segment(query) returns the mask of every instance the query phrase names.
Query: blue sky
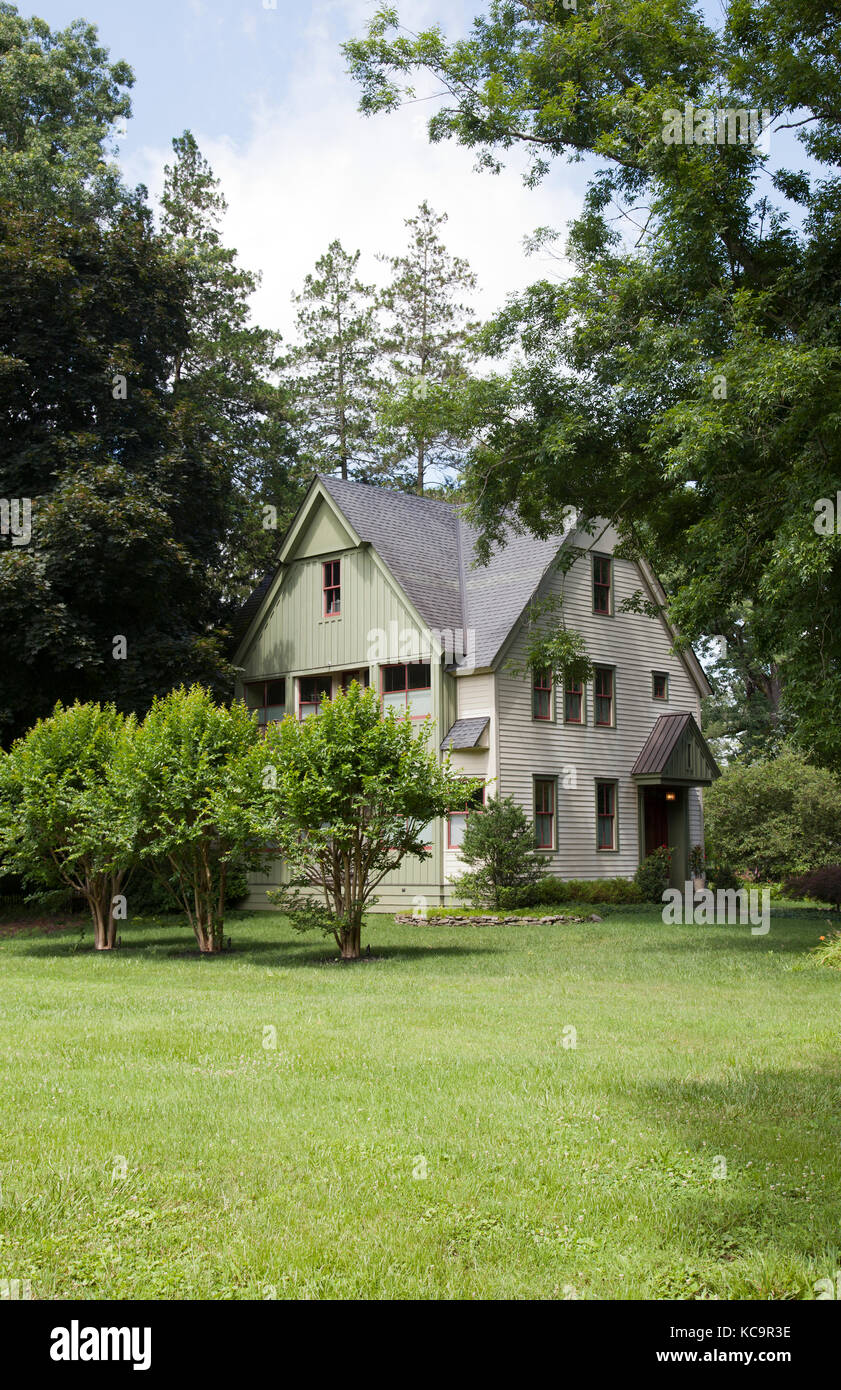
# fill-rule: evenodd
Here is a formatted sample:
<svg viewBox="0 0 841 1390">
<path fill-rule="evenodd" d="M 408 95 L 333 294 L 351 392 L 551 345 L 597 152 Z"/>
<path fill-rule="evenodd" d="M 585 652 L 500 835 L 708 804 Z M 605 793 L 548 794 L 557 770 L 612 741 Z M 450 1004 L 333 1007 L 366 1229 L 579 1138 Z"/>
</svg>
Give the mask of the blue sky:
<svg viewBox="0 0 841 1390">
<path fill-rule="evenodd" d="M 56 29 L 81 16 L 95 23 L 112 59 L 123 58 L 134 68 L 133 116 L 120 143 L 120 159 L 130 182 L 145 182 L 155 196 L 173 136 L 190 127 L 220 178 L 230 207 L 225 232 L 247 266 L 262 272 L 263 283 L 254 303 L 259 320 L 288 334 L 294 320 L 290 297 L 333 237 L 340 237 L 348 249 L 363 248 L 362 276 L 377 283 L 386 273 L 374 256 L 403 249 L 404 221 L 424 198 L 450 218 L 444 236 L 452 252 L 467 257 L 480 277 L 476 311 L 488 315 L 511 292 L 558 267 L 525 257 L 521 239 L 540 224 L 564 225 L 577 211 L 586 176 L 582 166 L 559 166 L 538 191 L 523 187 L 521 156 L 500 176 L 474 172 L 472 152 L 450 144 L 430 147 L 424 126 L 430 109 L 422 103 L 391 116 L 368 120 L 357 114 L 358 90 L 346 74 L 340 42 L 363 31 L 375 0 L 277 0 L 277 10 L 265 9 L 262 0 L 39 0 L 31 4 L 17 2 L 22 13 L 39 15 Z M 466 27 L 478 8 L 475 0 L 401 0 L 401 18 L 413 28 L 439 21 L 449 36 Z"/>
<path fill-rule="evenodd" d="M 221 181 L 230 206 L 224 233 L 248 267 L 264 277 L 253 306 L 259 321 L 289 336 L 294 317 L 291 296 L 331 240 L 339 236 L 348 250 L 362 249 L 361 275 L 375 283 L 386 274 L 375 253 L 398 253 L 404 242 L 403 222 L 424 198 L 450 218 L 444 237 L 453 253 L 468 258 L 480 279 L 475 311 L 486 317 L 511 293 L 543 275 L 563 273 L 557 262 L 524 256 L 522 238 L 542 224 L 563 228 L 579 209 L 589 165 L 557 163 L 538 190 L 523 187 L 524 155 L 512 150 L 507 168 L 498 176 L 475 171 L 472 152 L 450 143 L 431 147 L 425 134 L 429 107 L 422 102 L 385 117 L 366 119 L 357 113 L 358 91 L 346 73 L 340 42 L 363 31 L 379 0 L 277 0 L 277 9 L 265 8 L 269 0 L 36 0 L 31 4 L 18 2 L 22 13 L 39 15 L 57 29 L 82 16 L 98 25 L 101 43 L 134 68 L 133 116 L 120 143 L 120 159 L 129 182 L 145 182 L 154 198 L 159 191 L 173 136 L 190 127 Z M 468 27 L 482 0 L 399 0 L 400 19 L 414 31 L 437 21 L 451 38 Z M 801 152 L 791 137 L 775 137 L 774 157 L 798 166 Z M 715 0 L 707 0 L 708 18 L 720 17 Z"/>
</svg>

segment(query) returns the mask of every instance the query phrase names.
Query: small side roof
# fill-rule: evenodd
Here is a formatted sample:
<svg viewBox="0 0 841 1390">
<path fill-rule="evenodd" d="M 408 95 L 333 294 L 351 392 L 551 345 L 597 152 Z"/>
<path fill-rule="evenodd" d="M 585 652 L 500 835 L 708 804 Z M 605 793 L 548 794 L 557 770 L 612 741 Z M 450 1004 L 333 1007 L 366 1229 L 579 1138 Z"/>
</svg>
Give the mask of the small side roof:
<svg viewBox="0 0 841 1390">
<path fill-rule="evenodd" d="M 440 744 L 441 750 L 452 749 L 468 749 L 477 747 L 490 722 L 488 715 L 456 720 Z"/>
<path fill-rule="evenodd" d="M 708 785 L 721 773 L 701 731 L 691 713 L 672 713 L 659 716 L 631 770 L 631 776 L 638 781 L 653 783 L 661 781 L 684 783 L 690 785 Z M 683 750 L 687 756 L 680 757 Z"/>
</svg>

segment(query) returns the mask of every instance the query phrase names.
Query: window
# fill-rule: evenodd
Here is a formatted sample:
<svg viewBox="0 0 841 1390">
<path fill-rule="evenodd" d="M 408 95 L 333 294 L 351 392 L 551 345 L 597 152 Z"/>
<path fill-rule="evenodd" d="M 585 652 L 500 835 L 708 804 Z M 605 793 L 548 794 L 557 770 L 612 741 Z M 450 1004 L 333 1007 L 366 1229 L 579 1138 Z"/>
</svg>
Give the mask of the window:
<svg viewBox="0 0 841 1390">
<path fill-rule="evenodd" d="M 248 708 L 254 715 L 257 723 L 262 726 L 282 720 L 286 714 L 285 701 L 285 679 L 250 683 L 245 686 L 245 701 Z"/>
<path fill-rule="evenodd" d="M 594 555 L 592 559 L 593 568 L 592 572 L 593 584 L 593 609 L 595 613 L 610 615 L 612 611 L 612 563 L 611 558 L 606 556 Z"/>
<path fill-rule="evenodd" d="M 564 695 L 564 722 L 570 724 L 583 724 L 583 684 L 570 681 L 565 684 Z"/>
<path fill-rule="evenodd" d="M 404 714 L 408 711 L 412 718 L 420 718 L 432 713 L 431 674 L 430 662 L 388 665 L 382 668 L 382 700 L 383 710 L 393 708 L 400 714 Z"/>
<path fill-rule="evenodd" d="M 336 616 L 341 613 L 340 560 L 324 562 L 323 567 L 323 585 L 324 603 L 323 610 L 324 616 Z"/>
<path fill-rule="evenodd" d="M 533 673 L 532 699 L 532 716 L 534 720 L 550 721 L 552 710 L 552 676 L 550 672 L 541 671 Z"/>
<path fill-rule="evenodd" d="M 448 818 L 448 848 L 459 848 L 463 842 L 468 815 L 483 810 L 485 794 L 483 786 L 467 800 L 463 810 L 450 811 Z"/>
<path fill-rule="evenodd" d="M 595 711 L 595 725 L 599 727 L 609 727 L 614 725 L 615 702 L 614 697 L 614 672 L 612 667 L 596 667 L 594 681 Z"/>
<path fill-rule="evenodd" d="M 616 850 L 616 782 L 596 782 L 597 836 L 597 850 Z"/>
<path fill-rule="evenodd" d="M 537 778 L 534 781 L 534 809 L 535 843 L 537 848 L 555 850 L 555 779 Z"/>
<path fill-rule="evenodd" d="M 652 672 L 652 698 L 655 700 L 668 701 L 668 674 L 657 672 Z"/>
<path fill-rule="evenodd" d="M 312 714 L 319 715 L 322 701 L 331 697 L 331 677 L 327 676 L 299 677 L 299 719 L 303 719 Z"/>
<path fill-rule="evenodd" d="M 355 681 L 363 688 L 367 688 L 369 684 L 369 670 L 367 667 L 356 670 L 343 671 L 339 679 L 339 687 L 343 694 L 347 692 L 351 684 Z"/>
</svg>

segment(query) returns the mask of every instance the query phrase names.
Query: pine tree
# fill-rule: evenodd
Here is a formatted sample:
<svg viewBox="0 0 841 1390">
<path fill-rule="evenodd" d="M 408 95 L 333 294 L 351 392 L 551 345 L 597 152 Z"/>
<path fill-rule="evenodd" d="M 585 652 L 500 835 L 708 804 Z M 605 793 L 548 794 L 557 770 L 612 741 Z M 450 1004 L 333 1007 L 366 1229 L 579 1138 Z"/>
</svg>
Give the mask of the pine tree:
<svg viewBox="0 0 841 1390">
<path fill-rule="evenodd" d="M 380 297 L 387 321 L 384 349 L 390 364 L 390 383 L 379 404 L 380 438 L 385 463 L 397 480 L 422 494 L 431 468 L 440 473 L 459 465 L 469 429 L 469 339 L 472 328 L 469 307 L 457 301 L 460 293 L 474 291 L 477 279 L 465 260 L 449 255 L 437 231 L 447 220 L 447 214 L 436 214 L 424 200 L 415 217 L 405 219 L 410 232 L 408 250 L 401 256 L 381 258 L 391 267 L 392 279 Z"/>
<path fill-rule="evenodd" d="M 302 292 L 296 296 L 298 342 L 287 357 L 286 367 L 295 401 L 298 424 L 303 436 L 302 454 L 314 471 L 366 478 L 379 471 L 374 442 L 376 430 L 374 409 L 377 387 L 378 330 L 374 287 L 361 282 L 356 274 L 361 252 L 347 253 L 339 240 L 334 240 L 306 277 Z"/>
</svg>

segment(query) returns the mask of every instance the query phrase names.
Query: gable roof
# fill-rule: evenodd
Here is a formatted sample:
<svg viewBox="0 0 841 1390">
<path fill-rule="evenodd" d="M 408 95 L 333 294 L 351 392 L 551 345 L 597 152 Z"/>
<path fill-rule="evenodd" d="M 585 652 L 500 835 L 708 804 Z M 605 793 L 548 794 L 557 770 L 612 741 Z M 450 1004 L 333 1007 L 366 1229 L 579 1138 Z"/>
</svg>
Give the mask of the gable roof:
<svg viewBox="0 0 841 1390">
<path fill-rule="evenodd" d="M 544 539 L 507 527 L 504 544 L 497 546 L 486 565 L 475 564 L 478 533 L 454 505 L 431 496 L 421 496 L 321 474 L 312 483 L 287 534 L 281 553 L 285 559 L 315 494 L 326 495 L 361 542 L 371 544 L 427 626 L 439 632 L 469 632 L 470 638 L 461 648 L 471 659 L 471 669 L 492 667 L 525 609 L 553 564 L 566 537 L 558 534 Z M 235 639 L 238 650 L 273 590 L 282 568 L 280 564 L 251 594 L 235 623 Z M 709 692 L 705 673 L 690 647 L 683 655 L 699 687 Z M 652 573 L 643 565 L 642 571 L 660 603 L 666 598 Z"/>
<path fill-rule="evenodd" d="M 564 538 L 559 536 L 541 540 L 530 534 L 520 535 L 509 528 L 506 544 L 494 552 L 487 566 L 474 566 L 478 532 L 466 522 L 454 505 L 437 499 L 394 491 L 374 485 L 323 477 L 319 480 L 360 536 L 374 546 L 429 627 L 439 630 L 471 629 L 474 635 L 473 663 L 478 669 L 490 666 L 558 552 Z"/>
<path fill-rule="evenodd" d="M 707 775 L 701 779 L 696 776 L 676 778 L 698 784 L 700 780 L 710 782 L 721 774 L 701 731 L 691 713 L 672 713 L 659 716 L 631 770 L 631 776 L 638 779 L 660 777 L 668 773 L 671 759 L 682 740 L 691 740 L 705 765 L 704 771 Z"/>
</svg>

